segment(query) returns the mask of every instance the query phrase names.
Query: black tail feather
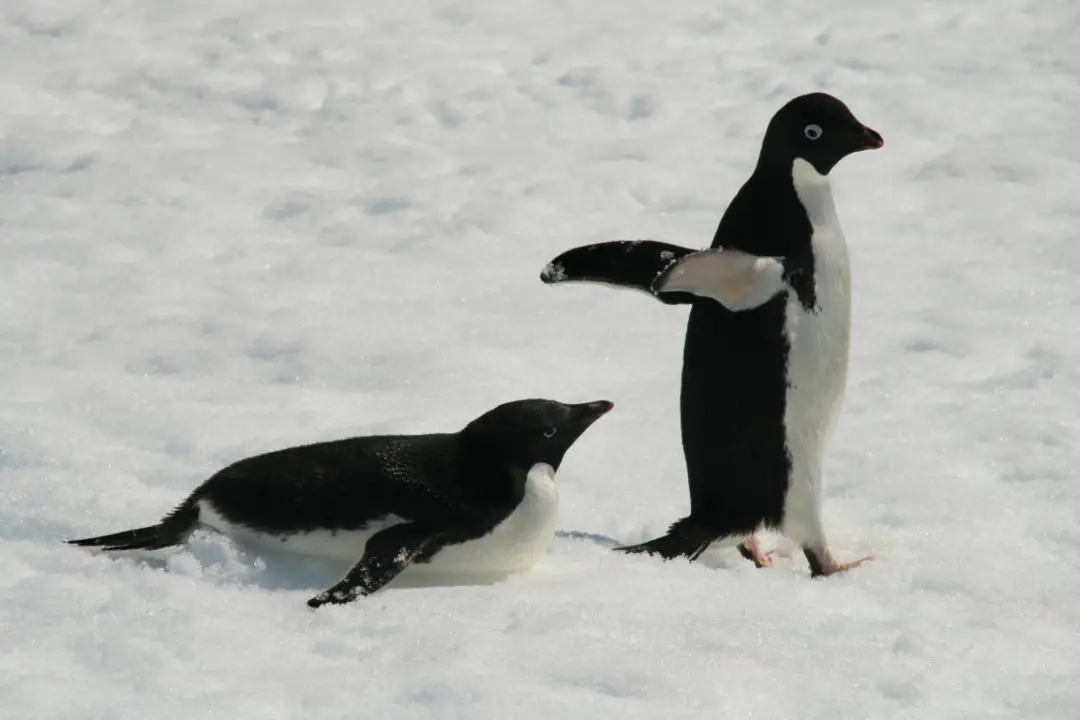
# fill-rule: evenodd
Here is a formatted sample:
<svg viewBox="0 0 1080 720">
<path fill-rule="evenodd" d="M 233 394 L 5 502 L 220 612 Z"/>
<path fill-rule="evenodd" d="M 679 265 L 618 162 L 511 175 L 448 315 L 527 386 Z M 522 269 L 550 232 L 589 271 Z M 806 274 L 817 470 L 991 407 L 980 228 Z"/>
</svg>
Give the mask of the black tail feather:
<svg viewBox="0 0 1080 720">
<path fill-rule="evenodd" d="M 656 281 L 679 259 L 697 251 L 682 247 L 652 240 L 634 241 L 612 241 L 574 248 L 559 255 L 548 264 L 541 273 L 541 280 L 547 284 L 567 282 L 589 282 L 602 283 L 645 292 L 668 304 L 683 304 L 695 301 L 694 296 L 686 293 L 658 293 L 655 288 Z"/>
<path fill-rule="evenodd" d="M 136 550 L 155 550 L 183 544 L 198 524 L 198 510 L 194 502 L 188 501 L 171 513 L 159 524 L 147 527 L 129 530 L 96 537 L 65 541 L 66 543 L 83 547 L 94 547 L 109 551 Z"/>
<path fill-rule="evenodd" d="M 663 559 L 668 560 L 678 557 L 686 557 L 692 562 L 699 558 L 717 537 L 714 533 L 701 525 L 690 517 L 675 522 L 665 535 L 644 543 L 630 546 L 616 547 L 616 551 L 631 553 L 644 553 L 660 555 Z"/>
</svg>

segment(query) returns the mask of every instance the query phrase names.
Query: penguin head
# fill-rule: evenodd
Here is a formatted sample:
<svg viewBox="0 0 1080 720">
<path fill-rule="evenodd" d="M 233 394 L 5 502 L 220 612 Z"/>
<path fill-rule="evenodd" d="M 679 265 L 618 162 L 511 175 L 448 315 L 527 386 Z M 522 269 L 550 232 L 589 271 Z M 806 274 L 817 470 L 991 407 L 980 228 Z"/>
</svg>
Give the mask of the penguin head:
<svg viewBox="0 0 1080 720">
<path fill-rule="evenodd" d="M 864 150 L 881 148 L 884 143 L 880 134 L 859 122 L 845 104 L 833 96 L 823 93 L 811 93 L 794 98 L 777 111 L 769 123 L 762 145 L 759 165 L 775 166 L 789 172 L 795 159 L 802 159 L 811 164 L 818 173 L 825 176 L 843 158 L 850 154 Z"/>
<path fill-rule="evenodd" d="M 538 463 L 545 463 L 557 470 L 566 452 L 573 444 L 594 422 L 613 408 L 614 404 L 605 400 L 576 404 L 567 404 L 545 399 L 528 399 L 506 403 L 491 410 L 468 424 L 461 434 L 470 445 L 496 456 L 502 464 L 526 472 Z"/>
</svg>

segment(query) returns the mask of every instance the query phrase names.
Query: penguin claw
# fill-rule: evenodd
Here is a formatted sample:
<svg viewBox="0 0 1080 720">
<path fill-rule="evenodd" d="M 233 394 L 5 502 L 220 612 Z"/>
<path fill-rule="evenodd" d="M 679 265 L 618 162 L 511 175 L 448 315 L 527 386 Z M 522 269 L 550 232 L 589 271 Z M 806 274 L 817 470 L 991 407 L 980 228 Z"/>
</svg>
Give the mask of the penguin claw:
<svg viewBox="0 0 1080 720">
<path fill-rule="evenodd" d="M 751 558 L 757 568 L 772 567 L 773 565 L 773 556 L 776 555 L 777 550 L 771 550 L 764 553 L 759 553 L 755 556 Z"/>
<path fill-rule="evenodd" d="M 773 563 L 773 556 L 778 552 L 774 549 L 767 552 L 762 552 L 760 542 L 756 535 L 751 537 L 739 544 L 738 549 L 741 555 L 745 558 L 752 561 L 756 568 L 772 567 Z"/>
<path fill-rule="evenodd" d="M 812 577 L 822 577 L 842 573 L 857 567 L 867 562 L 875 561 L 875 556 L 868 556 L 855 560 L 843 563 L 838 562 L 827 547 L 824 551 L 804 549 L 804 553 L 810 565 Z"/>
<path fill-rule="evenodd" d="M 833 572 L 834 573 L 846 572 L 867 562 L 872 562 L 876 560 L 876 556 L 865 556 L 865 557 L 845 563 L 837 563 Z"/>
</svg>

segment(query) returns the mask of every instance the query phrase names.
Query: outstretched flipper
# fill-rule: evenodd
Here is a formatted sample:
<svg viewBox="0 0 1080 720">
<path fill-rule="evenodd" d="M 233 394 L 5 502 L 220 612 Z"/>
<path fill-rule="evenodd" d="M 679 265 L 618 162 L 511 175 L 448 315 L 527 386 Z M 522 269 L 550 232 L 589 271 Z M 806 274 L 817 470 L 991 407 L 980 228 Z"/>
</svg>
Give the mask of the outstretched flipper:
<svg viewBox="0 0 1080 720">
<path fill-rule="evenodd" d="M 731 311 L 749 310 L 761 306 L 786 288 L 782 259 L 752 255 L 731 249 L 710 249 L 697 252 L 680 259 L 668 268 L 656 282 L 655 291 L 661 297 L 670 293 L 689 293 L 695 296 L 715 300 Z"/>
<path fill-rule="evenodd" d="M 694 297 L 688 294 L 668 293 L 663 297 L 656 291 L 655 284 L 676 261 L 697 251 L 653 240 L 634 241 L 612 241 L 574 248 L 559 255 L 546 266 L 540 276 L 543 283 L 586 282 L 606 284 L 622 288 L 643 291 L 668 304 L 693 303 Z"/>
<path fill-rule="evenodd" d="M 355 564 L 340 582 L 306 602 L 311 608 L 317 608 L 325 604 L 344 604 L 377 591 L 399 574 L 419 555 L 441 536 L 421 523 L 410 522 L 393 526 L 377 533 L 368 540 L 361 560 Z"/>
<path fill-rule="evenodd" d="M 541 280 L 548 284 L 567 282 L 586 282 L 601 283 L 645 292 L 667 304 L 691 304 L 698 298 L 713 299 L 733 311 L 753 309 L 760 306 L 785 289 L 784 270 L 782 259 L 752 255 L 733 249 L 693 250 L 657 241 L 643 240 L 606 242 L 572 249 L 556 257 L 542 271 Z"/>
<path fill-rule="evenodd" d="M 94 547 L 109 551 L 144 550 L 155 550 L 183 544 L 199 524 L 199 510 L 193 502 L 186 502 L 163 519 L 161 523 L 152 526 L 124 531 L 103 536 L 65 541 L 69 544 L 85 547 Z"/>
</svg>

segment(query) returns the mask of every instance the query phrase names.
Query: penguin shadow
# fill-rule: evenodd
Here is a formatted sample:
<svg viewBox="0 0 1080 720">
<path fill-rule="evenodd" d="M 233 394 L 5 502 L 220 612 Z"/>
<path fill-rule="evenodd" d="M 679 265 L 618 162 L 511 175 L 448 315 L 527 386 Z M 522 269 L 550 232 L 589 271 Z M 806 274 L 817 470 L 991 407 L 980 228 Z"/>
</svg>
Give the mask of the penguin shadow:
<svg viewBox="0 0 1080 720">
<path fill-rule="evenodd" d="M 583 541 L 594 543 L 608 549 L 613 549 L 621 546 L 624 544 L 608 536 L 600 534 L 582 531 L 572 530 L 556 530 L 555 537 L 559 539 Z"/>
</svg>

